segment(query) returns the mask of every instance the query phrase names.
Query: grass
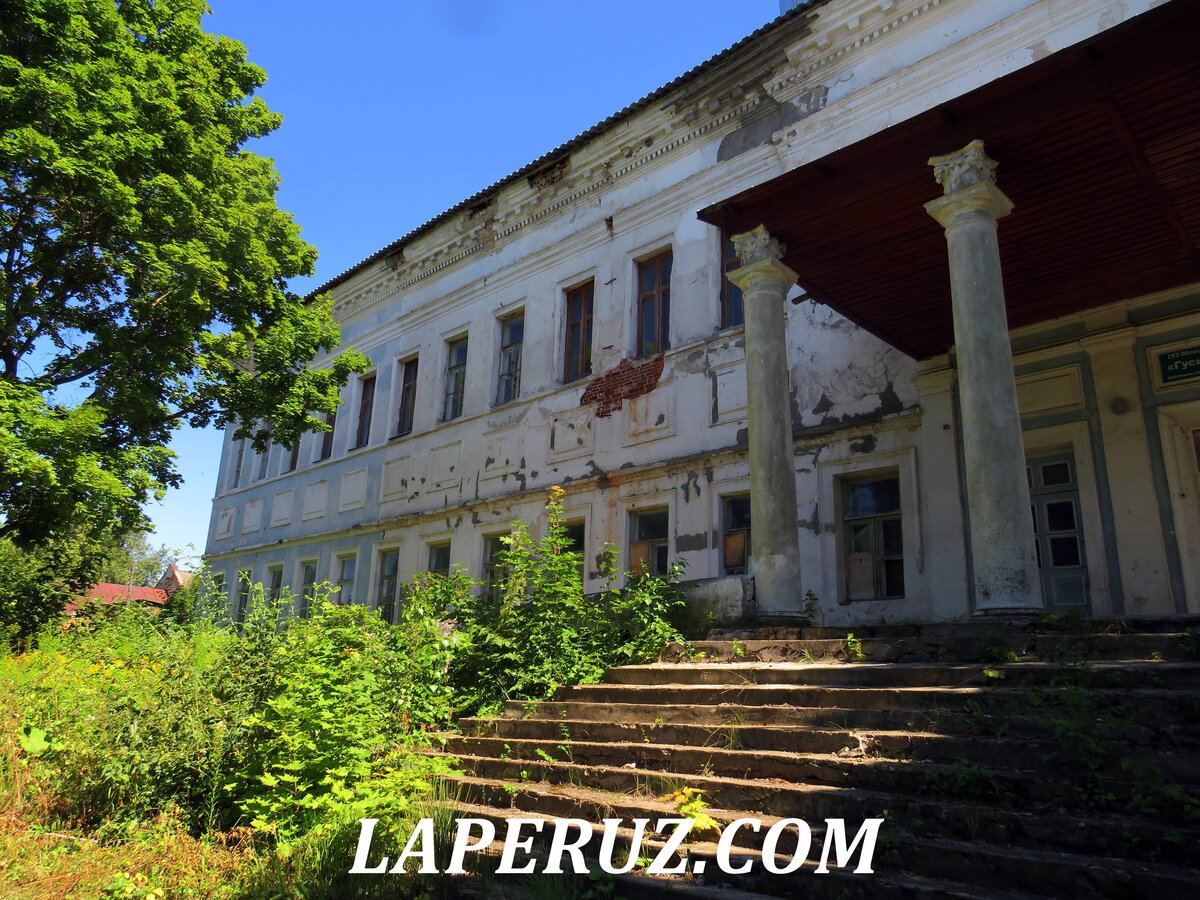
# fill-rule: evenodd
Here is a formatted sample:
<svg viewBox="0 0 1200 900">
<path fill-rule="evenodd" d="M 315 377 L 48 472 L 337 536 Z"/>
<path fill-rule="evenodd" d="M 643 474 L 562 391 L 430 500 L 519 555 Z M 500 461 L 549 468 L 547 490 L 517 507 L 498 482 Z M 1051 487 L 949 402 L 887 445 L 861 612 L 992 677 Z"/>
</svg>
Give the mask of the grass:
<svg viewBox="0 0 1200 900">
<path fill-rule="evenodd" d="M 266 862 L 250 845 L 232 845 L 197 839 L 164 818 L 127 839 L 102 842 L 66 833 L 39 833 L 30 829 L 22 818 L 9 816 L 0 821 L 0 898 L 28 900 L 66 900 L 116 896 L 123 872 L 127 881 L 142 888 L 141 893 L 130 893 L 125 896 L 150 897 L 151 890 L 169 885 L 171 898 L 246 896 L 239 888 L 248 873 L 259 870 Z M 145 880 L 144 885 L 136 885 L 140 874 Z"/>
</svg>

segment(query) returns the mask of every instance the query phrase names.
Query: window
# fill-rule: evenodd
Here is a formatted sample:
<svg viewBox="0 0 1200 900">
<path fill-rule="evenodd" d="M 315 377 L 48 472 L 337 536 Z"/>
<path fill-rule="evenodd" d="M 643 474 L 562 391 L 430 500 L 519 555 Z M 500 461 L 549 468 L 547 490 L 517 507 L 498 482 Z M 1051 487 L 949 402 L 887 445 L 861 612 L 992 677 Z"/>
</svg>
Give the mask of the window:
<svg viewBox="0 0 1200 900">
<path fill-rule="evenodd" d="M 401 436 L 411 433 L 413 426 L 418 370 L 418 358 L 414 356 L 400 364 L 401 370 L 401 384 L 398 408 L 398 415 L 395 436 Z"/>
<path fill-rule="evenodd" d="M 353 450 L 364 446 L 370 441 L 370 436 L 376 380 L 376 376 L 372 374 L 360 379 L 360 397 L 358 418 L 356 434 L 356 441 Z"/>
<path fill-rule="evenodd" d="M 631 543 L 630 564 L 633 575 L 644 575 L 665 576 L 668 572 L 669 512 L 665 509 L 635 513 L 631 514 Z"/>
<path fill-rule="evenodd" d="M 311 602 L 315 594 L 315 588 L 317 577 L 317 560 L 301 562 L 301 588 L 296 607 L 296 616 L 306 617 L 310 614 Z"/>
<path fill-rule="evenodd" d="M 464 337 L 448 342 L 447 374 L 443 421 L 450 421 L 462 416 L 465 388 L 465 380 L 468 344 L 468 339 Z"/>
<path fill-rule="evenodd" d="M 750 555 L 750 540 L 751 506 L 749 496 L 723 497 L 723 571 L 725 575 L 747 574 Z"/>
<path fill-rule="evenodd" d="M 243 438 L 238 442 L 237 447 L 234 467 L 231 474 L 230 483 L 231 489 L 237 489 L 240 485 L 241 479 L 247 440 Z"/>
<path fill-rule="evenodd" d="M 337 602 L 342 604 L 354 602 L 354 593 L 356 577 L 356 570 L 357 556 L 346 556 L 338 558 L 338 595 Z"/>
<path fill-rule="evenodd" d="M 591 374 L 592 368 L 591 352 L 592 344 L 592 328 L 594 293 L 594 282 L 590 281 L 585 284 L 566 292 L 566 317 L 564 383 L 569 383 Z"/>
<path fill-rule="evenodd" d="M 270 444 L 264 451 L 258 454 L 258 460 L 259 464 L 256 479 L 260 481 L 266 478 L 268 470 L 268 466 L 270 455 Z"/>
<path fill-rule="evenodd" d="M 565 524 L 567 542 L 566 551 L 580 554 L 579 571 L 581 582 L 586 581 L 586 523 L 583 519 L 575 522 L 569 522 Z"/>
<path fill-rule="evenodd" d="M 450 557 L 451 543 L 447 541 L 429 545 L 428 560 L 428 566 L 427 571 L 443 575 L 448 575 L 450 570 Z"/>
<path fill-rule="evenodd" d="M 501 539 L 506 535 L 493 535 L 484 537 L 484 555 L 482 571 L 483 591 L 483 599 L 488 603 L 494 606 L 499 604 L 502 588 L 502 583 L 505 571 L 499 560 L 499 554 L 506 548 Z"/>
<path fill-rule="evenodd" d="M 240 625 L 244 622 L 245 615 L 250 596 L 251 584 L 250 586 L 251 570 L 239 570 L 237 574 L 238 588 L 234 613 L 234 622 Z"/>
<path fill-rule="evenodd" d="M 300 452 L 300 439 L 298 438 L 290 445 L 289 452 L 289 457 L 285 471 L 289 473 L 295 471 L 298 465 Z"/>
<path fill-rule="evenodd" d="M 502 405 L 519 397 L 520 388 L 524 320 L 523 312 L 501 319 L 501 340 L 496 400 L 496 405 Z"/>
<path fill-rule="evenodd" d="M 213 576 L 211 588 L 213 598 L 219 603 L 223 604 L 226 600 L 225 577 L 225 573 L 218 573 Z"/>
<path fill-rule="evenodd" d="M 283 570 L 282 566 L 275 566 L 268 569 L 268 589 L 266 595 L 267 599 L 271 601 L 277 601 L 281 598 L 283 590 Z"/>
<path fill-rule="evenodd" d="M 337 419 L 336 409 L 333 413 L 328 413 L 324 414 L 324 422 L 328 426 L 328 430 L 322 433 L 319 454 L 315 462 L 323 461 L 328 459 L 332 456 L 334 438 Z"/>
<path fill-rule="evenodd" d="M 399 549 L 388 549 L 380 552 L 375 605 L 383 619 L 388 622 L 394 622 L 398 609 L 399 585 Z"/>
<path fill-rule="evenodd" d="M 642 357 L 652 356 L 669 349 L 670 315 L 670 285 L 672 265 L 672 252 L 668 250 L 638 264 L 637 337 L 637 356 Z"/>
<path fill-rule="evenodd" d="M 722 250 L 721 279 L 721 328 L 724 329 L 744 325 L 743 295 L 741 288 L 729 281 L 727 275 L 741 266 L 736 249 L 730 236 L 722 234 L 721 239 Z"/>
<path fill-rule="evenodd" d="M 904 597 L 904 570 L 899 478 L 894 475 L 844 482 L 844 514 L 847 598 L 851 601 Z"/>
</svg>

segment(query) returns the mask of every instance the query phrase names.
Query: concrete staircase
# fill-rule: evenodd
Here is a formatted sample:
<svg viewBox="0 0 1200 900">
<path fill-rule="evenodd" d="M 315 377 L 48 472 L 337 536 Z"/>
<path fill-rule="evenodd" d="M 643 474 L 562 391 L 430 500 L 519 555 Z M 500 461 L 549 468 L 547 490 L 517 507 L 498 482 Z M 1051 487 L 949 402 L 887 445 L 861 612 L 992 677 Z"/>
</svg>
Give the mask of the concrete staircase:
<svg viewBox="0 0 1200 900">
<path fill-rule="evenodd" d="M 656 819 L 678 813 L 662 797 L 685 787 L 701 790 L 710 815 L 723 825 L 749 815 L 763 820 L 763 833 L 740 829 L 733 849 L 737 858 L 757 860 L 765 830 L 782 817 L 801 817 L 814 828 L 808 862 L 792 875 L 769 874 L 758 860 L 749 876 L 724 875 L 715 863 L 715 835 L 688 841 L 689 873 L 668 880 L 621 875 L 614 896 L 777 897 L 1017 898 L 1022 897 L 1193 898 L 1200 877 L 1200 637 L 1169 621 L 1135 633 L 1094 622 L 1078 633 L 1042 633 L 994 625 L 898 626 L 856 630 L 856 636 L 819 628 L 748 630 L 665 650 L 662 663 L 612 669 L 601 684 L 564 689 L 551 701 L 535 704 L 509 703 L 502 718 L 463 720 L 444 750 L 458 758 L 465 774 L 456 779 L 461 812 L 502 822 L 508 817 Z M 844 817 L 851 838 L 865 817 L 884 817 L 871 874 L 854 874 L 852 866 L 816 875 L 825 818 Z M 784 859 L 795 849 L 794 829 L 777 847 Z"/>
</svg>

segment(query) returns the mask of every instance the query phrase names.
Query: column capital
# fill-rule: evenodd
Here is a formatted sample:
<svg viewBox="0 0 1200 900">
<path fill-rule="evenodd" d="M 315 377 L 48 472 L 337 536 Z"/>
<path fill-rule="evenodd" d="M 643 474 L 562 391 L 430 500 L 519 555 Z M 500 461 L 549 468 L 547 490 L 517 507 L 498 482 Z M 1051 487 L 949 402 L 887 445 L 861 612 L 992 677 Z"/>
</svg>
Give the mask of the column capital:
<svg viewBox="0 0 1200 900">
<path fill-rule="evenodd" d="M 797 281 L 798 274 L 777 259 L 769 257 L 743 265 L 726 273 L 726 278 L 748 295 L 753 286 L 763 283 L 776 285 L 781 293 L 781 299 L 786 299 L 787 290 Z"/>
<path fill-rule="evenodd" d="M 976 139 L 957 151 L 946 155 L 931 157 L 927 162 L 933 167 L 935 179 L 943 186 L 944 196 L 925 204 L 926 211 L 946 229 L 963 217 L 981 214 L 997 219 L 1010 213 L 1014 204 L 995 186 L 995 173 L 998 163 L 986 155 L 983 141 Z"/>
<path fill-rule="evenodd" d="M 754 263 L 767 259 L 780 260 L 786 251 L 786 246 L 775 238 L 761 224 L 755 228 L 739 234 L 735 234 L 731 238 L 738 256 L 743 265 Z"/>
<path fill-rule="evenodd" d="M 982 215 L 995 220 L 1009 214 L 1014 206 L 1010 199 L 991 181 L 981 181 L 938 198 L 925 204 L 924 208 L 945 230 L 966 218 Z"/>
<path fill-rule="evenodd" d="M 928 164 L 934 168 L 935 179 L 943 186 L 944 193 L 948 195 L 981 182 L 995 183 L 995 173 L 998 163 L 986 155 L 983 140 L 976 139 L 957 151 L 945 155 L 932 157 L 928 160 Z"/>
</svg>

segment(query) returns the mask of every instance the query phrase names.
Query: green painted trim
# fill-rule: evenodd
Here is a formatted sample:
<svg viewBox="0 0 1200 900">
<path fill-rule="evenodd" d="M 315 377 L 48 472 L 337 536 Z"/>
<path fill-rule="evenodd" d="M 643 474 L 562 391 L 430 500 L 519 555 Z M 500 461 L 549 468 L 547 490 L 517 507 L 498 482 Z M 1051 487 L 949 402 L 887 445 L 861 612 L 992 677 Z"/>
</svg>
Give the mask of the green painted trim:
<svg viewBox="0 0 1200 900">
<path fill-rule="evenodd" d="M 1128 312 L 1128 322 L 1133 325 L 1139 325 L 1193 313 L 1200 307 L 1200 293 L 1195 293 L 1141 307 L 1132 308 Z"/>
<path fill-rule="evenodd" d="M 1027 334 L 1014 338 L 1010 338 L 1013 355 L 1078 340 L 1086 335 L 1086 328 L 1083 321 L 1064 323 L 1049 329 Z"/>
<path fill-rule="evenodd" d="M 1086 424 L 1095 477 L 1096 495 L 1100 513 L 1101 529 L 1105 544 L 1108 585 L 1114 616 L 1124 615 L 1125 602 L 1110 483 L 1091 358 L 1085 352 L 1073 352 L 1053 359 L 1041 360 L 1014 367 L 1015 375 L 1033 374 L 1074 365 L 1079 367 L 1084 404 L 1080 409 L 1022 417 L 1022 431 L 1082 422 Z"/>
<path fill-rule="evenodd" d="M 1150 367 L 1150 351 L 1156 347 L 1200 336 L 1200 327 L 1195 325 L 1170 332 L 1136 339 L 1133 350 L 1153 479 L 1167 559 L 1169 579 L 1176 613 L 1186 614 L 1186 600 L 1182 569 L 1182 556 L 1176 531 L 1164 454 L 1157 416 L 1159 407 L 1200 400 L 1200 385 L 1167 387 L 1156 393 Z M 1189 306 L 1187 311 L 1195 311 L 1196 298 L 1191 296 Z"/>
</svg>

